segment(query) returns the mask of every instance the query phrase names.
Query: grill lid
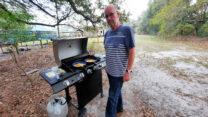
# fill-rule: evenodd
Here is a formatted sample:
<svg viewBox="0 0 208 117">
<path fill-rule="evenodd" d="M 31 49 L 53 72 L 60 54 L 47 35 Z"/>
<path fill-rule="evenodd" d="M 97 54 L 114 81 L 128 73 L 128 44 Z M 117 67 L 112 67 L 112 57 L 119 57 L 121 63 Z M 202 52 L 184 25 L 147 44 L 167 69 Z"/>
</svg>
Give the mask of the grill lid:
<svg viewBox="0 0 208 117">
<path fill-rule="evenodd" d="M 65 39 L 52 39 L 53 43 L 53 51 L 55 59 L 55 62 L 59 65 L 60 65 L 62 60 L 67 59 L 68 59 L 72 58 L 76 56 L 80 56 L 84 54 L 89 54 L 89 52 L 87 50 L 87 45 L 88 37 L 83 37 L 81 38 Z"/>
</svg>

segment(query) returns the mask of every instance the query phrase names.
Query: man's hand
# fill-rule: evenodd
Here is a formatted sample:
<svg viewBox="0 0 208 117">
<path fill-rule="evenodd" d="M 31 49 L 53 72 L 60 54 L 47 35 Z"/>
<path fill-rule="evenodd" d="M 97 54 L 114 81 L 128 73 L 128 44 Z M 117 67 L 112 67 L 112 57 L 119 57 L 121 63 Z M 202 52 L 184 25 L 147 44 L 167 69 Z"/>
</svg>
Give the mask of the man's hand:
<svg viewBox="0 0 208 117">
<path fill-rule="evenodd" d="M 123 82 L 126 82 L 130 80 L 130 73 L 126 72 L 125 73 L 123 77 Z"/>
</svg>

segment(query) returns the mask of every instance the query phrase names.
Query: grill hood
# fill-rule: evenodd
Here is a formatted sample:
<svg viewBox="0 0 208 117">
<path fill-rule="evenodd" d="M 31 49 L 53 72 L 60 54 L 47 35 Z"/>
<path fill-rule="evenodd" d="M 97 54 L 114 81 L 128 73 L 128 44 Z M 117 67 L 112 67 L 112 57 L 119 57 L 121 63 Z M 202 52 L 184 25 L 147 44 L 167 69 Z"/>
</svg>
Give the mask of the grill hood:
<svg viewBox="0 0 208 117">
<path fill-rule="evenodd" d="M 81 38 L 64 39 L 52 39 L 53 43 L 53 51 L 55 59 L 55 62 L 59 65 L 61 65 L 61 61 L 65 59 L 70 59 L 77 58 L 77 56 L 82 56 L 90 53 L 87 51 L 87 47 L 88 37 L 83 37 Z"/>
</svg>

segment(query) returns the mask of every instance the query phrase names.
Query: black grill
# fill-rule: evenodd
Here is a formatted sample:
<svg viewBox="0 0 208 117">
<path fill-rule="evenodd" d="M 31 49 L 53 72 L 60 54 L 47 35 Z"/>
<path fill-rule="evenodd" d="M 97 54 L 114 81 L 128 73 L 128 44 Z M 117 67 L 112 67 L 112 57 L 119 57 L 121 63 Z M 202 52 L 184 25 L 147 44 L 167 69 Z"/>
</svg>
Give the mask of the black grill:
<svg viewBox="0 0 208 117">
<path fill-rule="evenodd" d="M 88 38 L 86 37 L 84 38 L 69 39 L 53 40 L 53 47 L 54 55 L 56 62 L 59 66 L 54 68 L 49 69 L 40 73 L 40 74 L 50 85 L 52 87 L 53 93 L 57 93 L 63 90 L 65 90 L 67 102 L 71 104 L 79 110 L 79 116 L 83 115 L 84 112 L 86 112 L 85 105 L 89 103 L 92 99 L 100 93 L 102 97 L 103 95 L 102 84 L 102 71 L 105 67 L 105 57 L 101 55 L 90 55 L 86 49 L 87 43 Z M 96 61 L 92 63 L 88 63 L 83 67 L 81 67 L 77 68 L 73 66 L 73 63 L 79 61 L 83 61 L 88 58 L 92 58 L 96 60 Z M 69 87 L 70 87 L 75 85 L 76 89 L 76 93 L 78 104 L 76 104 L 71 101 L 71 97 L 69 93 Z"/>
</svg>

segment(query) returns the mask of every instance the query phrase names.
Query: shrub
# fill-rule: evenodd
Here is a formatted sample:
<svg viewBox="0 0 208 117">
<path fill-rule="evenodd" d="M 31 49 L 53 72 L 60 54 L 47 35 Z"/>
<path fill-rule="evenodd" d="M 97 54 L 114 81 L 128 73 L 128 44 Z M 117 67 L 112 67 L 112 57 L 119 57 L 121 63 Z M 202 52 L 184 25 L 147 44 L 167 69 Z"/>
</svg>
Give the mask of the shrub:
<svg viewBox="0 0 208 117">
<path fill-rule="evenodd" d="M 183 36 L 190 35 L 194 35 L 195 27 L 191 24 L 185 23 L 187 24 L 178 24 L 176 27 L 175 34 L 178 35 L 185 35 Z"/>
<path fill-rule="evenodd" d="M 204 37 L 208 36 L 208 22 L 204 24 L 200 27 L 199 32 L 199 36 Z"/>
</svg>

